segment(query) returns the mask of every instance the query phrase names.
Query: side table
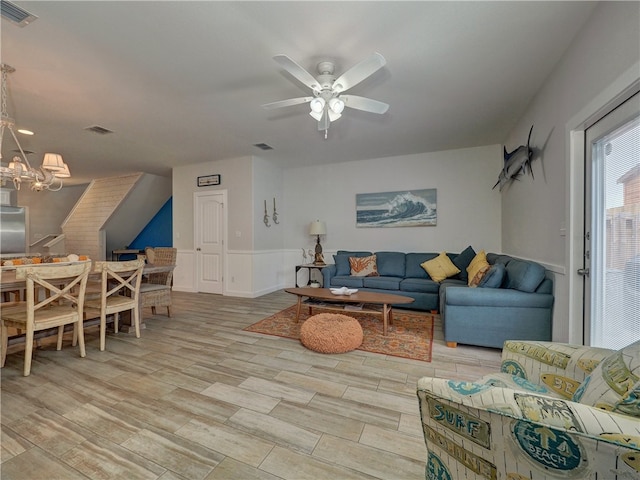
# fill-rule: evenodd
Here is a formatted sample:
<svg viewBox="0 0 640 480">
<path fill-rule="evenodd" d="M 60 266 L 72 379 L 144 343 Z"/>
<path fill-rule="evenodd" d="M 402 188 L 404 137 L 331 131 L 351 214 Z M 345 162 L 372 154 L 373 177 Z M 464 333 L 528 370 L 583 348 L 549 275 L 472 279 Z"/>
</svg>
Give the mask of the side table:
<svg viewBox="0 0 640 480">
<path fill-rule="evenodd" d="M 312 263 L 313 264 L 307 264 L 297 265 L 295 268 L 295 284 L 296 288 L 299 288 L 297 275 L 300 270 L 303 269 L 307 269 L 308 271 L 308 283 L 305 285 L 310 285 L 311 283 L 311 271 L 314 269 L 318 269 L 316 270 L 320 271 L 326 266 L 328 265 L 325 264 L 321 265 L 317 265 Z"/>
<path fill-rule="evenodd" d="M 145 250 L 135 249 L 117 249 L 112 251 L 112 261 L 119 261 L 121 256 L 124 255 L 134 255 L 143 254 Z"/>
</svg>

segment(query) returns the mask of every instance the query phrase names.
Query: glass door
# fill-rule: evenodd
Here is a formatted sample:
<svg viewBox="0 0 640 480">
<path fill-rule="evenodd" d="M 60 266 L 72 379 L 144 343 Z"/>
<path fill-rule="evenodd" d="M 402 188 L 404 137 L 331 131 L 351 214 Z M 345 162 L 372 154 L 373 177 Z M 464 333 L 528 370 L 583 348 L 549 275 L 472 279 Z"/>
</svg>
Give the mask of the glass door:
<svg viewBox="0 0 640 480">
<path fill-rule="evenodd" d="M 586 130 L 585 192 L 585 237 L 584 267 L 577 272 L 585 276 L 584 317 L 585 344 L 605 348 L 618 349 L 640 339 L 640 94 L 637 94 Z"/>
</svg>

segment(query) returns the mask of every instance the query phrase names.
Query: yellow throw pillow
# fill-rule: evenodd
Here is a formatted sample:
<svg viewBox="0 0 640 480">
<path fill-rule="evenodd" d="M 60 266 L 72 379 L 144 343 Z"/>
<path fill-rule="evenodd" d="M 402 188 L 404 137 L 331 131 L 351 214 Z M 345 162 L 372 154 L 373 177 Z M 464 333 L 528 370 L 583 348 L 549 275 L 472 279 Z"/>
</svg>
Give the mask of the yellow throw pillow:
<svg viewBox="0 0 640 480">
<path fill-rule="evenodd" d="M 440 282 L 446 278 L 456 275 L 461 272 L 460 271 L 446 254 L 446 252 L 441 252 L 438 256 L 421 264 L 421 266 L 435 282 Z"/>
<path fill-rule="evenodd" d="M 364 277 L 367 276 L 379 276 L 377 269 L 377 259 L 376 255 L 372 255 L 367 257 L 349 257 L 350 268 L 351 270 L 350 272 L 352 276 Z"/>
<path fill-rule="evenodd" d="M 476 254 L 476 255 L 467 268 L 468 276 L 468 286 L 476 286 L 481 282 L 482 278 L 490 268 L 490 265 L 487 260 L 485 251 L 482 250 Z"/>
</svg>

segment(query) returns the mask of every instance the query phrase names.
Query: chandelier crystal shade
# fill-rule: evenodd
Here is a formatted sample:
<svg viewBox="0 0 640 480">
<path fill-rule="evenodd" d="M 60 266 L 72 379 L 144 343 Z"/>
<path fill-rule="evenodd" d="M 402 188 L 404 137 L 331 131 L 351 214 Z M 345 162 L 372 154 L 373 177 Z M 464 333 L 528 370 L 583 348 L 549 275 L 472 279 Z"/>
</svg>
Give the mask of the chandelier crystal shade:
<svg viewBox="0 0 640 480">
<path fill-rule="evenodd" d="M 14 131 L 15 122 L 7 113 L 7 74 L 14 72 L 14 68 L 5 64 L 1 64 L 1 96 L 0 143 L 0 177 L 2 187 L 11 179 L 16 190 L 20 189 L 22 183 L 29 183 L 31 189 L 37 191 L 47 190 L 56 191 L 62 189 L 62 179 L 71 177 L 68 165 L 64 163 L 61 155 L 47 152 L 44 157 L 42 166 L 38 169 L 31 166 L 22 148 Z M 20 155 L 16 155 L 7 163 L 3 162 L 2 149 L 5 131 L 8 131 L 16 144 Z"/>
</svg>

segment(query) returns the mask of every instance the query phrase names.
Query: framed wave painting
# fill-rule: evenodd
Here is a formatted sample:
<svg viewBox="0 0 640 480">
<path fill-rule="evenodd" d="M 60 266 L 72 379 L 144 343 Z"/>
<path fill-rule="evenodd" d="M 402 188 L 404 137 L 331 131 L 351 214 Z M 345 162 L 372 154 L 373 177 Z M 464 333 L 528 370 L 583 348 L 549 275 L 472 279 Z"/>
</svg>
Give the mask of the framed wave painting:
<svg viewBox="0 0 640 480">
<path fill-rule="evenodd" d="M 399 227 L 422 226 L 435 226 L 437 219 L 437 189 L 430 189 L 390 192 L 356 194 L 356 227 Z"/>
</svg>

